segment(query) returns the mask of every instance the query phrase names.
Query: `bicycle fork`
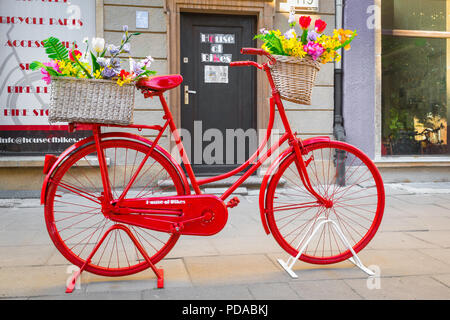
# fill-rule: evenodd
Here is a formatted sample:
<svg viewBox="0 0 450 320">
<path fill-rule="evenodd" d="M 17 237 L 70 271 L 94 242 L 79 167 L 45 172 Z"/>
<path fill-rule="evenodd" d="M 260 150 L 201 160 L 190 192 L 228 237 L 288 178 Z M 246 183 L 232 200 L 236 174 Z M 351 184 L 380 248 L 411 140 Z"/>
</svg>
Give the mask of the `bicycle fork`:
<svg viewBox="0 0 450 320">
<path fill-rule="evenodd" d="M 275 91 L 273 95 L 274 102 L 276 103 L 282 121 L 286 131 L 289 137 L 288 143 L 293 148 L 296 155 L 295 162 L 297 169 L 303 184 L 308 192 L 310 192 L 317 200 L 321 204 L 328 208 L 332 207 L 332 201 L 326 199 L 316 192 L 312 186 L 306 169 L 307 165 L 303 159 L 303 146 L 301 142 L 292 131 L 291 129 L 278 91 Z"/>
</svg>

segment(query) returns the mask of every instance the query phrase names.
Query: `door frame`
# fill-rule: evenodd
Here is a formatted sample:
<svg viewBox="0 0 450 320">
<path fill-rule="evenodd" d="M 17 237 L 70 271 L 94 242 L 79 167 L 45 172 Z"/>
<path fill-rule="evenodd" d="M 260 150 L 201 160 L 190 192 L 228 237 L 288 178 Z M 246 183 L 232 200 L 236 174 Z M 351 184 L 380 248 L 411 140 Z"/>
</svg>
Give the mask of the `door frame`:
<svg viewBox="0 0 450 320">
<path fill-rule="evenodd" d="M 165 8 L 168 28 L 167 33 L 168 39 L 168 70 L 170 74 L 179 74 L 181 69 L 180 64 L 180 28 L 181 12 L 213 14 L 252 15 L 256 16 L 257 22 L 256 29 L 258 30 L 264 27 L 270 30 L 273 26 L 275 12 L 273 0 L 246 1 L 240 0 L 223 1 L 219 0 L 188 0 L 165 0 Z M 270 96 L 270 88 L 267 80 L 265 76 L 262 72 L 257 72 L 256 81 L 256 123 L 257 129 L 266 129 L 266 127 L 269 116 L 268 100 Z M 170 108 L 174 118 L 175 123 L 180 129 L 181 125 L 181 101 L 180 90 L 170 90 L 169 94 Z M 260 64 L 264 62 L 264 58 L 258 56 L 257 60 Z M 170 149 L 174 142 L 170 141 Z"/>
</svg>

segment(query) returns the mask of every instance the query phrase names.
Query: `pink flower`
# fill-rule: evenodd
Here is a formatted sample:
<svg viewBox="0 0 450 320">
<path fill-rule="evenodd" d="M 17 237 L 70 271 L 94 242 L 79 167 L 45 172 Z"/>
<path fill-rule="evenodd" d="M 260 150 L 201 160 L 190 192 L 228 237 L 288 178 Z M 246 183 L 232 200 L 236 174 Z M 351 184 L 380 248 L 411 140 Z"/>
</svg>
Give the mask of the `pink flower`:
<svg viewBox="0 0 450 320">
<path fill-rule="evenodd" d="M 41 72 L 43 75 L 42 81 L 43 80 L 45 81 L 47 85 L 51 83 L 51 77 L 49 73 L 45 68 L 41 68 Z M 53 68 L 56 72 L 60 73 L 60 70 L 58 64 L 54 61 L 49 61 L 51 62 L 43 63 L 45 66 Z"/>
<path fill-rule="evenodd" d="M 324 50 L 324 49 L 321 44 L 315 43 L 311 41 L 309 42 L 304 47 L 304 51 L 308 54 L 315 60 L 321 56 L 323 54 Z"/>
</svg>

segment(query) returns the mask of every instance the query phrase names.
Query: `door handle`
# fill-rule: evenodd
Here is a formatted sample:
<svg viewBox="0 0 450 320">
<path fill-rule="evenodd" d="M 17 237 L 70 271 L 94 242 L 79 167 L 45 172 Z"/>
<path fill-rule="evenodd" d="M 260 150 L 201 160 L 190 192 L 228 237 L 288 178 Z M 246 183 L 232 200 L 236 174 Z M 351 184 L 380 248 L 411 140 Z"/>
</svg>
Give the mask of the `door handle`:
<svg viewBox="0 0 450 320">
<path fill-rule="evenodd" d="M 186 84 L 184 87 L 184 104 L 189 104 L 189 94 L 196 94 L 196 91 L 193 90 L 189 90 L 189 88 Z"/>
</svg>

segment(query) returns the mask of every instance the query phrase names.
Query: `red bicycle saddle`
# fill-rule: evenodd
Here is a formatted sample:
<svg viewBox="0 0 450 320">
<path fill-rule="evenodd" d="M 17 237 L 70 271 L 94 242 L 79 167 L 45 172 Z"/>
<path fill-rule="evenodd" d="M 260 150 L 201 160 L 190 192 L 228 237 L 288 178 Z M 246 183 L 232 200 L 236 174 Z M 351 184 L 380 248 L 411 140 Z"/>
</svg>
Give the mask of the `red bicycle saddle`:
<svg viewBox="0 0 450 320">
<path fill-rule="evenodd" d="M 183 80 L 183 76 L 176 74 L 172 75 L 157 76 L 140 79 L 136 84 L 137 88 L 161 92 L 174 88 L 181 84 Z"/>
</svg>

